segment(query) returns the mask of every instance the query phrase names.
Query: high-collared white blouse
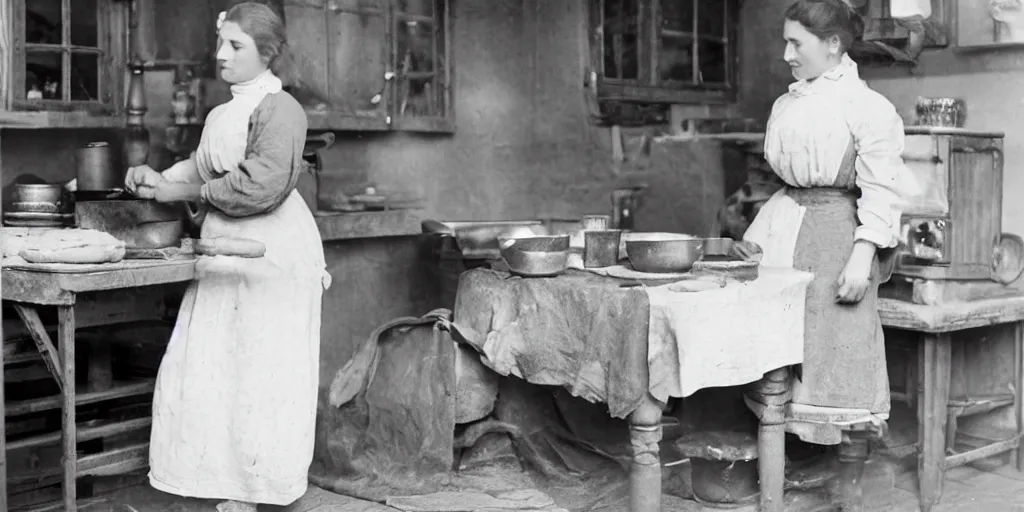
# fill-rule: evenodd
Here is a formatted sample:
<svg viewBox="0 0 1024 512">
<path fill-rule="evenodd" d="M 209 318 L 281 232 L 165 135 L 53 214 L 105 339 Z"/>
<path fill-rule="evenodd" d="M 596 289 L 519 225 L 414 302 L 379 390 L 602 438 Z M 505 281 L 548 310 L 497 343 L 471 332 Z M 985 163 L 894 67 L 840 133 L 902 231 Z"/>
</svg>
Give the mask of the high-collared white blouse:
<svg viewBox="0 0 1024 512">
<path fill-rule="evenodd" d="M 765 157 L 775 172 L 791 187 L 809 188 L 833 186 L 853 144 L 855 152 L 856 185 L 860 188 L 861 196 L 857 203 L 857 214 L 860 224 L 854 235 L 855 239 L 869 241 L 881 248 L 895 247 L 898 242 L 903 201 L 917 193 L 918 187 L 915 178 L 901 158 L 904 147 L 904 125 L 892 104 L 860 79 L 856 63 L 845 54 L 839 65 L 813 80 L 801 80 L 791 85 L 788 92 L 774 103 L 765 138 Z M 764 244 L 769 233 L 789 224 L 787 231 L 798 231 L 804 210 L 780 191 L 761 211 L 759 217 L 777 217 L 773 222 L 767 218 L 754 221 L 746 238 Z M 778 249 L 789 254 L 779 256 L 780 263 L 790 261 L 797 233 L 791 233 Z"/>
</svg>

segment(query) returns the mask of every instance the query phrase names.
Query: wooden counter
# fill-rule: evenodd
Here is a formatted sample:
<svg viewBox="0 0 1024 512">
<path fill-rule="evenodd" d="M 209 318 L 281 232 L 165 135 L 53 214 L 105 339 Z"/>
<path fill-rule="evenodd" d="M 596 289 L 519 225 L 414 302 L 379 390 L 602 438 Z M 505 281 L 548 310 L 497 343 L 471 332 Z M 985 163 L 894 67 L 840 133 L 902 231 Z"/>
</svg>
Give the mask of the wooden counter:
<svg viewBox="0 0 1024 512">
<path fill-rule="evenodd" d="M 415 210 L 387 210 L 389 211 L 344 213 L 338 212 L 315 212 L 314 216 L 324 242 L 340 240 L 394 237 L 419 235 L 422 231 L 421 224 L 422 220 Z"/>
<path fill-rule="evenodd" d="M 23 265 L 18 268 L 6 266 L 2 269 L 1 298 L 15 309 L 28 330 L 46 366 L 60 388 L 60 395 L 18 403 L 6 404 L 0 385 L 0 403 L 4 408 L 4 415 L 0 416 L 0 510 L 7 510 L 6 459 L 7 448 L 36 446 L 55 441 L 57 436 L 52 434 L 21 440 L 9 446 L 6 442 L 6 417 L 58 408 L 62 409 L 62 427 L 60 435 L 63 451 L 63 510 L 77 511 L 76 481 L 79 476 L 94 475 L 115 475 L 146 468 L 148 464 L 148 441 L 95 454 L 78 457 L 75 443 L 147 428 L 151 425 L 148 418 L 109 423 L 79 430 L 76 420 L 76 406 L 130 396 L 147 394 L 153 391 L 153 381 L 138 381 L 116 384 L 112 382 L 90 382 L 88 393 L 78 393 L 76 386 L 75 347 L 75 303 L 79 293 L 124 289 L 189 281 L 195 277 L 195 259 L 170 261 L 154 260 L 125 260 L 119 263 L 102 265 Z M 56 306 L 58 313 L 57 344 L 51 339 L 40 317 L 38 309 L 43 306 Z M 3 354 L 0 350 L 0 383 L 3 378 Z"/>
</svg>

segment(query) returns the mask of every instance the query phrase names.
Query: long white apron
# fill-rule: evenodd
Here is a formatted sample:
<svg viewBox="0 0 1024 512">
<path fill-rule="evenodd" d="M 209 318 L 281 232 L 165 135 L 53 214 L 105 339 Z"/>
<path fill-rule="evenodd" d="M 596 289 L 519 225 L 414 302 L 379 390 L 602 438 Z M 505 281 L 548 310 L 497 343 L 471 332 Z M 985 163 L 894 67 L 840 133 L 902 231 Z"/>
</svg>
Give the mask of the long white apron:
<svg viewBox="0 0 1024 512">
<path fill-rule="evenodd" d="M 211 210 L 202 227 L 202 237 L 229 236 L 259 240 L 268 246 L 265 258 L 203 257 L 198 264 L 198 276 L 187 291 L 156 382 L 150 452 L 150 481 L 153 488 L 176 495 L 287 506 L 306 492 L 308 468 L 312 460 L 318 385 L 322 293 L 328 284 L 321 240 L 312 215 L 298 193 L 293 191 L 282 205 L 268 214 L 236 219 Z M 217 130 L 232 117 L 241 119 L 241 133 L 247 129 L 248 115 L 259 101 L 251 99 L 237 113 L 212 111 L 199 148 L 201 176 L 208 181 L 211 174 L 230 172 L 244 156 L 245 139 L 219 137 Z"/>
</svg>

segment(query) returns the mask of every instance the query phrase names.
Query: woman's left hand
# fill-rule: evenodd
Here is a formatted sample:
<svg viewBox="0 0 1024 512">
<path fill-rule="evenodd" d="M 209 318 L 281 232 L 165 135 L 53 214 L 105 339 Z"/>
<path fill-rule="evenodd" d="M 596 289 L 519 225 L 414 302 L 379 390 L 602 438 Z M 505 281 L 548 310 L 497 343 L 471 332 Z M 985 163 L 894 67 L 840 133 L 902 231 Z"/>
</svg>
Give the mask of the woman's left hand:
<svg viewBox="0 0 1024 512">
<path fill-rule="evenodd" d="M 837 284 L 836 302 L 843 304 L 856 304 L 863 299 L 870 285 L 872 268 L 876 251 L 876 247 L 869 242 L 863 241 L 856 242 L 845 267 L 839 277 Z"/>
</svg>

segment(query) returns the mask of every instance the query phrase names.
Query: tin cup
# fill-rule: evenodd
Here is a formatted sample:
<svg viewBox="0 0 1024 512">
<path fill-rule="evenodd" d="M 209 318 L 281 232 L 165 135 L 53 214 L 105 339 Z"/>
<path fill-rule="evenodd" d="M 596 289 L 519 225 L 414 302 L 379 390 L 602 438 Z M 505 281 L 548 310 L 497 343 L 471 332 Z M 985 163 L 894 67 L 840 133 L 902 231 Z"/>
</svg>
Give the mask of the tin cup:
<svg viewBox="0 0 1024 512">
<path fill-rule="evenodd" d="M 599 230 L 608 230 L 608 226 L 610 221 L 610 215 L 585 215 L 582 219 L 582 227 L 584 231 Z"/>
<path fill-rule="evenodd" d="M 618 264 L 619 248 L 621 234 L 621 230 L 588 230 L 584 232 L 584 256 L 583 260 L 585 268 L 600 268 L 612 266 Z"/>
</svg>

